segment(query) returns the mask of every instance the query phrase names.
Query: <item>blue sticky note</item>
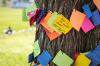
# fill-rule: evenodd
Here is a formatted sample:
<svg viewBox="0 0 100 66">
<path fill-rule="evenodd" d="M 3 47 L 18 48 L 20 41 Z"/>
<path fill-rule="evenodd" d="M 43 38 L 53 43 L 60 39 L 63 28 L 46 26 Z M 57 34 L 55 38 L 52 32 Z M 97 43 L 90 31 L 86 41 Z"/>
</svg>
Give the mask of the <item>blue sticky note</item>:
<svg viewBox="0 0 100 66">
<path fill-rule="evenodd" d="M 82 7 L 83 10 L 89 19 L 92 15 L 92 13 L 89 6 L 90 5 L 84 4 Z"/>
<path fill-rule="evenodd" d="M 52 57 L 47 50 L 44 50 L 41 55 L 37 58 L 38 62 L 43 66 L 45 66 L 51 61 Z"/>
<path fill-rule="evenodd" d="M 30 53 L 28 59 L 29 64 L 30 63 L 34 60 L 34 56 L 33 53 Z"/>
<path fill-rule="evenodd" d="M 46 9 L 44 8 L 42 9 L 41 10 L 41 11 L 38 16 L 36 20 L 36 24 L 39 24 L 41 20 L 46 14 Z"/>
<path fill-rule="evenodd" d="M 99 64 L 93 63 L 91 63 L 90 66 L 97 66 Z"/>
<path fill-rule="evenodd" d="M 96 50 L 100 50 L 100 45 L 99 45 L 94 49 Z"/>
<path fill-rule="evenodd" d="M 91 62 L 90 66 L 95 66 L 99 64 L 100 64 L 100 45 L 99 45 L 95 48 L 96 49 L 91 52 L 87 54 L 87 56 L 90 60 L 91 58 L 92 64 Z"/>
<path fill-rule="evenodd" d="M 92 20 L 94 25 L 96 26 L 100 24 L 100 15 L 98 10 L 95 10 L 92 14 L 91 20 Z"/>
</svg>

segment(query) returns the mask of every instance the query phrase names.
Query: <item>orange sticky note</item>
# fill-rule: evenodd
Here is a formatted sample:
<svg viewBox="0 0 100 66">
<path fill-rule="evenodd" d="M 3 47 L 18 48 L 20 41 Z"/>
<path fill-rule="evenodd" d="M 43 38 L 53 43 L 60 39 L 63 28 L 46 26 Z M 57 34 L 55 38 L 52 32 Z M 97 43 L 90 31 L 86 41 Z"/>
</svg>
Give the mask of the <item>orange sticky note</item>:
<svg viewBox="0 0 100 66">
<path fill-rule="evenodd" d="M 73 9 L 73 11 L 70 18 L 70 21 L 73 27 L 74 28 L 78 31 L 79 31 L 82 25 L 86 15 L 85 14 L 80 12 L 77 10 Z"/>
<path fill-rule="evenodd" d="M 94 3 L 99 10 L 100 12 L 100 0 L 93 0 Z"/>
<path fill-rule="evenodd" d="M 45 29 L 46 33 L 50 40 L 53 40 L 60 36 L 61 34 L 58 33 L 54 31 L 52 33 Z"/>
<path fill-rule="evenodd" d="M 47 25 L 47 23 L 48 19 L 52 16 L 52 12 L 50 11 L 49 11 L 45 18 L 42 20 L 41 20 L 40 24 L 50 32 L 51 32 L 55 31 Z"/>
</svg>

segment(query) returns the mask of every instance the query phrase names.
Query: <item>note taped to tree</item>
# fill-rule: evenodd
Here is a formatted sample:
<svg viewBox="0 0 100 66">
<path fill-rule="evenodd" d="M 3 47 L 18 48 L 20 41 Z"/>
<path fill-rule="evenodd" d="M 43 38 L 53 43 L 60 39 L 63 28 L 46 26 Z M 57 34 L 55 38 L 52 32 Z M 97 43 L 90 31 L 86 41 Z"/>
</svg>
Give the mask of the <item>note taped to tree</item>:
<svg viewBox="0 0 100 66">
<path fill-rule="evenodd" d="M 100 12 L 100 0 L 93 0 L 94 3 L 99 10 Z"/>
<path fill-rule="evenodd" d="M 41 20 L 40 24 L 50 32 L 53 32 L 54 30 L 50 28 L 51 27 L 47 25 L 47 22 L 52 15 L 52 13 L 53 12 L 49 11 L 45 18 L 42 20 Z"/>
<path fill-rule="evenodd" d="M 37 57 L 40 53 L 40 49 L 38 41 L 39 40 L 35 41 L 35 44 L 34 42 L 33 47 L 34 57 Z"/>
<path fill-rule="evenodd" d="M 47 24 L 55 31 L 60 34 L 61 34 L 61 32 L 53 26 L 53 22 L 56 20 L 59 15 L 57 12 L 53 12 L 55 13 L 52 13 L 52 15 L 48 21 Z"/>
<path fill-rule="evenodd" d="M 84 19 L 86 15 L 85 14 L 80 12 L 80 11 L 73 9 L 72 16 L 71 14 L 70 21 L 74 29 L 77 29 L 75 30 L 79 31 L 83 23 Z"/>
<path fill-rule="evenodd" d="M 68 19 L 67 19 L 62 15 L 60 15 L 53 23 L 54 26 L 60 31 L 65 34 L 69 32 L 72 28 L 72 26 Z"/>
</svg>

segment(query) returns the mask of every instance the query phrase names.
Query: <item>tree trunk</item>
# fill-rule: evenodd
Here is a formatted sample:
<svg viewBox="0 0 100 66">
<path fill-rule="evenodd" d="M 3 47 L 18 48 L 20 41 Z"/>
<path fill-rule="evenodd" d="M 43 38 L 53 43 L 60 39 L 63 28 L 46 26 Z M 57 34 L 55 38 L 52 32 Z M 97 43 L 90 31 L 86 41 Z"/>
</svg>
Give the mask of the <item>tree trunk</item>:
<svg viewBox="0 0 100 66">
<path fill-rule="evenodd" d="M 42 52 L 44 49 L 48 49 L 48 51 L 53 55 L 51 56 L 55 56 L 58 51 L 61 50 L 71 57 L 73 58 L 73 55 L 75 51 L 81 52 L 85 52 L 93 50 L 98 44 L 99 42 L 100 44 L 100 26 L 96 26 L 95 29 L 94 29 L 91 31 L 85 34 L 81 29 L 78 33 L 75 29 L 72 29 L 68 34 L 64 35 L 62 35 L 56 39 L 52 41 L 50 41 L 43 28 L 41 25 L 37 25 L 36 28 L 36 40 L 39 40 L 39 42 Z M 92 1 L 93 0 L 40 0 L 39 5 L 40 5 L 40 9 L 41 8 L 45 7 L 47 10 L 56 11 L 59 13 L 63 14 L 65 17 L 69 19 L 71 15 L 72 11 L 74 8 L 82 12 L 83 12 L 82 9 L 82 5 L 85 3 L 89 4 L 90 7 L 93 12 L 96 8 Z M 51 66 L 57 66 L 52 63 L 50 65 Z"/>
</svg>

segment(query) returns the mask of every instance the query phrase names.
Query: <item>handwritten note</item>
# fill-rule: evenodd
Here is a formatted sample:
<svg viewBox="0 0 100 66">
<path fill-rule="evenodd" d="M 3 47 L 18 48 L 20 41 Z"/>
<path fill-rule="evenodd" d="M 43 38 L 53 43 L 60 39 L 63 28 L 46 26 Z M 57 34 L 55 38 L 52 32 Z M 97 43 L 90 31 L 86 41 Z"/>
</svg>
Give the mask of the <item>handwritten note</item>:
<svg viewBox="0 0 100 66">
<path fill-rule="evenodd" d="M 72 28 L 72 26 L 68 19 L 66 19 L 63 15 L 59 15 L 59 16 L 53 23 L 54 27 L 55 27 L 61 32 L 65 34 L 69 32 Z"/>
</svg>

